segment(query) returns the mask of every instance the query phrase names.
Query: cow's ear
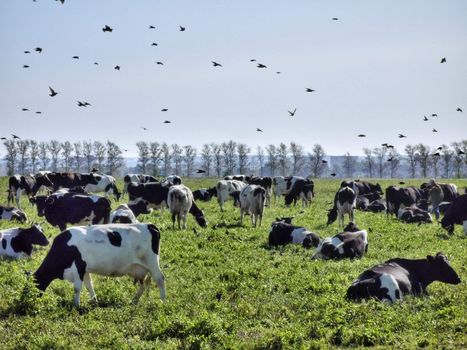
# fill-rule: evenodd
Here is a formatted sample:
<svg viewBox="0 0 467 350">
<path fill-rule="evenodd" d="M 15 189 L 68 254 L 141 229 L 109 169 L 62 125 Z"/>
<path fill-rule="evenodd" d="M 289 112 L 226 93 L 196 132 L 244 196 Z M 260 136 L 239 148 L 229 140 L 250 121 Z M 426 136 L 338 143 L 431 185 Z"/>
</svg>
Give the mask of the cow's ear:
<svg viewBox="0 0 467 350">
<path fill-rule="evenodd" d="M 427 258 L 428 261 L 430 262 L 434 261 L 434 257 L 430 255 L 428 255 Z"/>
</svg>

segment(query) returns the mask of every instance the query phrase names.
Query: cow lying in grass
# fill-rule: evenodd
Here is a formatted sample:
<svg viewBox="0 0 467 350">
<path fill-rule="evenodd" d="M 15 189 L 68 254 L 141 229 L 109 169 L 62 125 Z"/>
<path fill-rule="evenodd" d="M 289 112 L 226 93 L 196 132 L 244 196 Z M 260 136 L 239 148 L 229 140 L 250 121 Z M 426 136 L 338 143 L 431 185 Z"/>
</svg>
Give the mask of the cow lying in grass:
<svg viewBox="0 0 467 350">
<path fill-rule="evenodd" d="M 290 244 L 301 244 L 305 248 L 317 247 L 320 241 L 319 236 L 303 227 L 297 226 L 291 224 L 291 218 L 282 218 L 284 219 L 279 219 L 271 224 L 271 228 L 269 234 L 269 245 L 274 246 Z"/>
<path fill-rule="evenodd" d="M 29 257 L 31 254 L 33 245 L 45 246 L 49 243 L 41 227 L 34 223 L 30 228 L 13 228 L 0 231 L 0 257 L 16 259 L 23 257 Z"/>
<path fill-rule="evenodd" d="M 5 207 L 0 205 L 0 220 L 15 221 L 19 221 L 17 222 L 23 223 L 27 221 L 27 217 L 25 213 L 21 210 L 16 208 L 10 207 Z"/>
</svg>

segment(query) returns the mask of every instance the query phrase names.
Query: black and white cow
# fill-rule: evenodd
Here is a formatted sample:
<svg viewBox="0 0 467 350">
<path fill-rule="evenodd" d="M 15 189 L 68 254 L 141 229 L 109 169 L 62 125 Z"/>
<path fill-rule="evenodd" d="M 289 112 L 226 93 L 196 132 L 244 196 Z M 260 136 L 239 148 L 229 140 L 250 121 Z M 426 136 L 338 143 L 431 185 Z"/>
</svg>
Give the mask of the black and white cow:
<svg viewBox="0 0 467 350">
<path fill-rule="evenodd" d="M 110 217 L 110 223 L 138 223 L 137 217 L 142 214 L 148 214 L 152 211 L 147 207 L 148 203 L 144 200 L 140 200 L 133 204 L 129 203 L 130 204 L 122 204 L 115 209 L 115 210 L 111 212 Z"/>
<path fill-rule="evenodd" d="M 285 197 L 285 206 L 289 206 L 293 201 L 295 206 L 298 199 L 302 199 L 302 207 L 309 206 L 314 195 L 314 184 L 312 180 L 300 178 L 297 178 L 291 186 L 290 190 L 288 192 Z"/>
<path fill-rule="evenodd" d="M 266 190 L 266 201 L 265 205 L 270 205 L 270 202 L 272 194 L 272 189 L 273 179 L 270 177 L 255 177 L 257 176 L 250 178 L 247 182 L 250 184 L 258 185 L 262 187 Z"/>
<path fill-rule="evenodd" d="M 56 191 L 62 188 L 86 187 L 88 185 L 98 185 L 98 180 L 95 173 L 84 173 L 62 172 L 54 172 L 44 175 L 52 182 L 53 186 L 53 191 Z"/>
<path fill-rule="evenodd" d="M 164 210 L 167 206 L 167 199 L 168 193 L 170 186 L 159 182 L 153 182 L 137 184 L 132 182 L 128 185 L 127 189 L 129 196 L 130 203 L 134 204 L 135 203 L 140 200 L 144 200 L 148 203 L 148 207 L 151 208 Z"/>
<path fill-rule="evenodd" d="M 456 185 L 452 183 L 438 183 L 438 184 L 441 188 L 443 192 L 443 200 L 449 202 L 450 202 L 454 201 L 457 196 L 459 195 L 458 190 Z M 423 182 L 419 189 L 425 190 L 430 188 L 430 184 L 428 183 L 424 183 Z M 428 191 L 423 192 L 427 195 L 428 195 Z"/>
<path fill-rule="evenodd" d="M 355 192 L 352 188 L 348 187 L 343 187 L 338 190 L 335 196 L 333 208 L 328 212 L 328 220 L 327 225 L 332 224 L 339 217 L 339 224 L 344 226 L 344 215 L 348 212 L 351 222 L 355 222 L 354 216 L 354 212 L 356 207 L 356 200 L 357 196 Z"/>
<path fill-rule="evenodd" d="M 8 258 L 17 259 L 23 257 L 27 257 L 31 256 L 33 245 L 37 245 L 44 246 L 48 245 L 48 241 L 41 227 L 34 223 L 30 228 L 13 228 L 0 231 L 0 258 Z"/>
<path fill-rule="evenodd" d="M 138 184 L 142 183 L 155 182 L 159 182 L 155 177 L 150 175 L 144 174 L 128 174 L 124 176 L 123 180 L 124 182 L 122 194 L 122 197 L 126 194 L 128 185 L 130 182 L 134 182 Z"/>
<path fill-rule="evenodd" d="M 248 185 L 246 183 L 238 180 L 220 180 L 216 185 L 217 194 L 217 198 L 221 211 L 224 210 L 223 206 L 225 201 L 226 201 L 236 192 L 238 196 L 242 189 Z M 234 198 L 234 205 L 239 205 L 239 202 Z"/>
<path fill-rule="evenodd" d="M 367 210 L 375 213 L 386 211 L 387 208 L 386 207 L 385 201 L 382 199 L 377 199 L 379 200 L 375 200 L 368 205 Z"/>
<path fill-rule="evenodd" d="M 213 188 L 203 188 L 196 190 L 192 192 L 193 194 L 194 200 L 198 200 L 208 202 L 206 201 L 210 201 L 213 196 L 217 196 L 217 191 L 216 187 L 211 187 Z"/>
<path fill-rule="evenodd" d="M 62 231 L 66 229 L 67 224 L 108 224 L 111 208 L 111 203 L 107 198 L 96 195 L 87 195 L 72 193 L 54 193 L 49 196 L 36 196 L 33 200 L 37 207 L 38 216 L 42 217 L 45 216 L 46 220 L 53 226 L 58 226 Z"/>
<path fill-rule="evenodd" d="M 240 206 L 240 225 L 243 225 L 243 220 L 244 214 L 249 214 L 251 218 L 253 228 L 256 227 L 259 218 L 259 226 L 261 226 L 263 214 L 265 203 L 266 191 L 262 186 L 250 184 L 242 189 L 239 196 Z"/>
<path fill-rule="evenodd" d="M 163 183 L 169 185 L 169 186 L 174 185 L 178 185 L 182 184 L 182 178 L 176 175 L 169 175 L 171 176 L 167 176 L 164 180 Z"/>
<path fill-rule="evenodd" d="M 395 186 L 390 185 L 386 190 L 386 199 L 387 215 L 393 214 L 397 215 L 401 204 L 403 204 L 407 207 L 418 203 L 423 197 L 422 191 L 419 189 L 413 186 L 405 188 L 402 188 Z"/>
<path fill-rule="evenodd" d="M 368 208 L 370 204 L 370 203 L 369 199 L 362 195 L 358 195 L 356 201 L 356 209 L 359 210 L 366 211 Z"/>
<path fill-rule="evenodd" d="M 349 259 L 358 258 L 362 258 L 367 251 L 368 247 L 368 235 L 366 230 L 359 230 L 355 224 L 351 223 L 343 230 L 345 231 L 332 237 L 328 237 L 320 241 L 315 253 L 312 257 L 312 259 L 338 259 L 351 258 Z"/>
<path fill-rule="evenodd" d="M 383 194 L 381 187 L 378 183 L 376 185 L 368 182 L 366 181 L 355 180 L 353 181 L 343 181 L 340 186 L 342 188 L 347 186 L 353 189 L 357 194 L 358 195 L 363 195 L 373 193 Z M 376 198 L 372 200 L 374 200 L 380 198 Z"/>
<path fill-rule="evenodd" d="M 20 198 L 21 194 L 25 193 L 29 198 L 34 197 L 41 187 L 51 187 L 52 183 L 48 177 L 48 175 L 41 175 L 35 176 L 31 174 L 27 175 L 14 175 L 9 178 L 8 195 L 8 204 L 12 203 L 14 199 L 18 208 L 21 209 L 20 202 Z"/>
<path fill-rule="evenodd" d="M 186 229 L 187 214 L 190 213 L 194 216 L 198 224 L 202 227 L 207 227 L 207 223 L 203 212 L 196 204 L 194 200 L 193 195 L 191 191 L 186 185 L 181 184 L 179 185 L 175 185 L 170 187 L 168 194 L 168 198 L 167 202 L 172 219 L 173 225 L 173 230 L 175 227 L 175 219 L 177 219 L 178 226 L 179 230 L 181 228 Z M 183 223 L 180 226 L 180 220 Z"/>
<path fill-rule="evenodd" d="M 117 202 L 120 198 L 121 194 L 118 189 L 116 185 L 116 180 L 113 176 L 94 173 L 93 175 L 97 181 L 97 184 L 90 183 L 84 186 L 85 192 L 95 193 L 104 192 L 106 197 L 113 195 Z"/>
<path fill-rule="evenodd" d="M 305 248 L 317 247 L 319 245 L 320 239 L 318 235 L 310 231 L 303 227 L 299 226 L 292 225 L 290 221 L 286 222 L 287 220 L 281 219 L 271 224 L 271 228 L 269 234 L 269 245 L 274 246 L 290 244 L 301 244 Z"/>
<path fill-rule="evenodd" d="M 442 219 L 441 222 L 442 227 L 448 231 L 451 235 L 454 231 L 454 227 L 456 224 L 463 225 L 464 233 L 467 234 L 467 194 L 462 194 L 455 199 L 450 207 Z"/>
<path fill-rule="evenodd" d="M 54 240 L 50 250 L 40 266 L 34 274 L 36 284 L 40 291 L 45 291 L 52 281 L 56 279 L 68 280 L 74 284 L 74 305 L 79 307 L 80 299 L 80 294 L 83 283 L 88 290 L 92 301 L 97 303 L 97 298 L 93 288 L 91 273 L 110 277 L 128 275 L 140 283 L 139 288 L 133 300 L 136 304 L 150 282 L 151 278 L 157 283 L 160 293 L 160 298 L 165 301 L 166 295 L 164 276 L 159 266 L 160 246 L 160 231 L 152 224 L 135 223 L 137 224 L 115 224 L 88 226 L 72 227 L 59 234 Z"/>
<path fill-rule="evenodd" d="M 301 180 L 306 180 L 302 177 L 298 176 L 287 177 L 281 176 L 276 176 L 273 178 L 274 190 L 274 195 L 275 199 L 280 196 L 285 195 L 289 192 L 295 182 L 296 181 L 300 179 Z"/>
<path fill-rule="evenodd" d="M 0 205 L 0 220 L 17 221 L 21 223 L 23 223 L 27 221 L 27 217 L 25 213 L 21 210 L 16 208 L 10 207 L 5 207 Z"/>
<path fill-rule="evenodd" d="M 397 215 L 399 220 L 408 223 L 431 223 L 433 222 L 431 214 L 426 210 L 420 208 L 415 205 L 412 205 L 406 208 L 402 203 Z"/>
<path fill-rule="evenodd" d="M 434 256 L 428 255 L 426 259 L 420 259 L 416 260 L 397 258 L 389 260 L 382 264 L 377 265 L 363 272 L 352 284 L 347 291 L 347 298 L 353 300 L 373 298 L 382 301 L 388 301 L 392 303 L 398 300 L 401 300 L 403 295 L 411 294 L 416 296 L 427 294 L 426 288 L 430 284 L 435 281 L 445 282 L 451 284 L 459 284 L 461 280 L 450 264 L 446 256 L 440 252 Z"/>
</svg>

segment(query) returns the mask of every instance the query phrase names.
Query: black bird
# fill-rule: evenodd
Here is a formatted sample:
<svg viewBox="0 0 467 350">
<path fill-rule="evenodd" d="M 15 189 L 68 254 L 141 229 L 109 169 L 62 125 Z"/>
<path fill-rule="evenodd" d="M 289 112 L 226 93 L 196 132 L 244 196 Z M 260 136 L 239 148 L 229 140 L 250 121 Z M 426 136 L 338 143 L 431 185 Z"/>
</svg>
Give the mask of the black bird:
<svg viewBox="0 0 467 350">
<path fill-rule="evenodd" d="M 42 112 L 41 111 L 37 111 L 34 113 L 38 114 L 42 114 Z"/>
<path fill-rule="evenodd" d="M 79 59 L 79 56 L 74 56 L 71 58 L 75 59 Z"/>
<path fill-rule="evenodd" d="M 439 116 L 435 113 L 431 114 L 432 117 L 437 117 Z"/>
<path fill-rule="evenodd" d="M 127 149 L 123 149 L 124 152 L 128 152 L 128 150 Z"/>
<path fill-rule="evenodd" d="M 330 175 L 333 177 L 337 176 L 336 175 L 336 173 L 331 173 Z"/>
<path fill-rule="evenodd" d="M 113 68 L 116 70 L 120 70 L 120 66 L 118 65 Z"/>
<path fill-rule="evenodd" d="M 429 120 L 425 115 L 423 120 L 425 121 L 428 121 Z"/>
<path fill-rule="evenodd" d="M 24 51 L 25 54 L 30 54 L 30 51 L 26 50 L 28 51 Z"/>
<path fill-rule="evenodd" d="M 381 144 L 382 147 L 388 147 L 388 144 L 386 143 Z"/>
<path fill-rule="evenodd" d="M 337 21 L 339 19 L 337 17 L 333 17 L 332 20 Z"/>
<path fill-rule="evenodd" d="M 50 90 L 49 96 L 53 97 L 57 95 L 59 93 L 57 92 L 52 88 L 49 86 L 49 90 Z"/>
<path fill-rule="evenodd" d="M 155 29 L 155 26 L 151 25 L 150 24 L 149 29 Z"/>
<path fill-rule="evenodd" d="M 165 112 L 169 110 L 166 108 L 161 109 L 162 112 Z"/>
<path fill-rule="evenodd" d="M 393 157 L 389 157 L 391 158 L 387 159 L 388 162 L 392 162 L 393 161 Z"/>
<path fill-rule="evenodd" d="M 359 133 L 358 137 L 362 138 L 367 136 L 364 134 L 360 134 Z"/>
<path fill-rule="evenodd" d="M 466 153 L 461 150 L 458 150 L 457 154 L 459 155 L 463 155 Z"/>
<path fill-rule="evenodd" d="M 394 146 L 389 144 L 388 143 L 387 148 L 394 149 Z"/>
<path fill-rule="evenodd" d="M 263 132 L 260 128 L 256 128 L 256 131 L 259 132 Z"/>
<path fill-rule="evenodd" d="M 20 139 L 20 137 L 16 135 L 12 134 L 11 134 L 14 140 L 15 139 Z"/>
<path fill-rule="evenodd" d="M 60 1 L 62 5 L 63 3 L 64 5 L 65 0 L 54 0 L 56 1 Z"/>
<path fill-rule="evenodd" d="M 164 65 L 164 63 L 160 61 L 157 61 L 156 64 L 160 65 Z"/>
<path fill-rule="evenodd" d="M 296 112 L 297 109 L 295 108 L 293 112 L 289 111 L 288 112 L 290 116 L 294 116 Z"/>
<path fill-rule="evenodd" d="M 433 127 L 432 132 L 439 132 L 434 128 Z"/>
<path fill-rule="evenodd" d="M 184 31 L 187 29 L 185 27 L 181 26 L 179 26 L 180 30 L 179 28 L 180 31 Z"/>
<path fill-rule="evenodd" d="M 168 124 L 172 122 L 168 120 L 167 121 L 166 119 L 163 123 Z"/>
<path fill-rule="evenodd" d="M 27 108 L 22 108 L 22 111 L 29 111 L 29 109 Z"/>
<path fill-rule="evenodd" d="M 310 88 L 306 88 L 306 92 L 314 92 L 315 90 Z"/>
<path fill-rule="evenodd" d="M 456 110 L 456 111 L 460 112 L 464 112 L 463 111 L 462 109 L 458 107 Z"/>
<path fill-rule="evenodd" d="M 400 185 L 404 185 L 406 183 L 404 181 L 400 181 L 399 183 Z"/>
<path fill-rule="evenodd" d="M 218 66 L 221 67 L 222 67 L 222 65 L 214 61 L 211 61 L 214 67 Z"/>
<path fill-rule="evenodd" d="M 79 107 L 84 107 L 91 106 L 91 104 L 85 101 L 84 102 L 80 101 L 77 101 Z"/>
<path fill-rule="evenodd" d="M 281 72 L 279 71 L 277 71 L 276 74 L 281 74 Z"/>
<path fill-rule="evenodd" d="M 257 64 L 257 68 L 267 68 L 267 66 L 263 64 L 259 63 Z"/>
<path fill-rule="evenodd" d="M 23 68 L 29 68 L 29 65 L 23 65 Z"/>
<path fill-rule="evenodd" d="M 197 169 L 197 172 L 195 173 L 199 174 L 207 172 L 206 171 L 202 169 Z"/>
<path fill-rule="evenodd" d="M 98 62 L 94 62 L 94 65 L 99 65 L 99 63 Z"/>
<path fill-rule="evenodd" d="M 150 45 L 153 46 L 158 46 L 158 44 L 154 42 Z"/>
<path fill-rule="evenodd" d="M 35 50 L 36 52 L 41 53 L 42 52 L 42 48 L 40 47 L 36 47 Z"/>
<path fill-rule="evenodd" d="M 447 58 L 443 57 L 440 62 L 441 63 L 446 63 L 446 59 Z"/>
<path fill-rule="evenodd" d="M 143 130 L 147 131 L 150 130 L 145 127 L 141 127 Z"/>
<path fill-rule="evenodd" d="M 439 151 L 443 149 L 443 147 L 441 146 L 436 149 L 439 150 Z"/>
<path fill-rule="evenodd" d="M 5 137 L 1 137 L 0 139 L 3 140 L 7 140 L 7 138 Z"/>
<path fill-rule="evenodd" d="M 329 162 L 327 161 L 323 159 L 323 160 L 320 161 L 324 164 L 327 164 Z"/>
<path fill-rule="evenodd" d="M 102 27 L 102 31 L 105 32 L 112 32 L 113 30 L 110 26 L 106 25 L 105 25 L 103 29 Z"/>
<path fill-rule="evenodd" d="M 437 152 L 433 154 L 432 157 L 438 157 L 441 155 L 439 154 L 441 153 Z"/>
<path fill-rule="evenodd" d="M 402 134 L 398 134 L 398 137 L 401 138 L 406 138 L 407 136 Z"/>
<path fill-rule="evenodd" d="M 255 59 L 250 59 L 250 62 L 255 62 L 257 60 Z"/>
</svg>

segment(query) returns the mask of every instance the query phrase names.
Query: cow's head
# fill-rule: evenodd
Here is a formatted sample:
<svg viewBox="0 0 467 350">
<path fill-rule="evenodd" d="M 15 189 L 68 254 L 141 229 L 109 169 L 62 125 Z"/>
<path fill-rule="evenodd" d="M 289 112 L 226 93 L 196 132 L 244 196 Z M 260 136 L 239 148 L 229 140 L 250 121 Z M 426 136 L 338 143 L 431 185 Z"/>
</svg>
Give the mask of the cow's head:
<svg viewBox="0 0 467 350">
<path fill-rule="evenodd" d="M 443 253 L 439 252 L 434 257 L 430 255 L 427 256 L 427 260 L 430 266 L 430 278 L 436 281 L 439 281 L 451 284 L 460 284 L 461 280 L 458 275 L 455 271 L 451 266 L 446 256 Z"/>
<path fill-rule="evenodd" d="M 199 225 L 200 226 L 204 228 L 208 227 L 207 226 L 207 222 L 204 216 L 204 214 L 199 214 L 195 216 L 195 219 L 196 221 Z"/>
<path fill-rule="evenodd" d="M 344 232 L 355 232 L 360 231 L 360 230 L 356 224 L 352 222 L 351 222 L 344 228 Z"/>
<path fill-rule="evenodd" d="M 319 236 L 314 233 L 311 233 L 307 234 L 303 241 L 303 245 L 305 249 L 306 248 L 316 247 L 319 245 L 320 241 L 320 240 Z"/>
<path fill-rule="evenodd" d="M 375 184 L 377 185 L 374 185 L 373 191 L 381 195 L 383 194 L 382 188 L 381 187 L 379 183 Z"/>
<path fill-rule="evenodd" d="M 48 198 L 48 196 L 34 196 L 36 197 L 31 197 L 30 200 L 31 203 L 36 205 L 37 209 L 38 215 L 39 216 L 41 217 L 45 215 L 45 212 L 46 202 Z"/>
<path fill-rule="evenodd" d="M 26 236 L 29 243 L 42 246 L 46 246 L 50 243 L 49 242 L 43 231 L 42 227 L 38 224 L 34 224 L 29 228 L 24 230 L 25 236 Z"/>
<path fill-rule="evenodd" d="M 148 203 L 149 204 L 146 200 L 141 199 L 133 203 L 128 203 L 128 206 L 133 212 L 136 217 L 142 214 L 147 214 L 151 213 L 152 209 L 148 207 Z"/>
<path fill-rule="evenodd" d="M 329 225 L 333 223 L 333 222 L 337 220 L 337 207 L 333 207 L 332 209 L 328 210 L 328 218 L 327 225 Z"/>
</svg>

